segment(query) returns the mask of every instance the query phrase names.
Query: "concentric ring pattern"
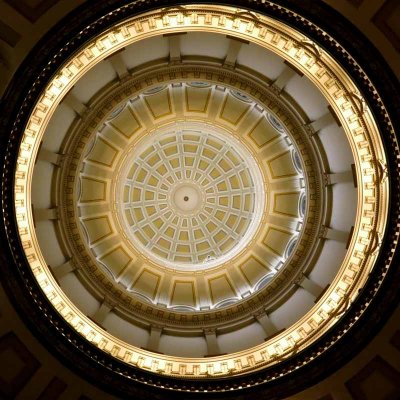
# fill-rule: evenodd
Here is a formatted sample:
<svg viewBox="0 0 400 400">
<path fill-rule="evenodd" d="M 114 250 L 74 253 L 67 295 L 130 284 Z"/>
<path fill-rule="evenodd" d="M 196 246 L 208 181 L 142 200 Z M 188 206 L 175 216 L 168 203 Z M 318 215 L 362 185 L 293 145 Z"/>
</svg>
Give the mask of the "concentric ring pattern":
<svg viewBox="0 0 400 400">
<path fill-rule="evenodd" d="M 236 255 L 248 242 L 259 225 L 264 208 L 265 196 L 262 177 L 257 165 L 245 148 L 226 133 L 216 133 L 217 128 L 206 124 L 194 123 L 188 124 L 182 123 L 164 128 L 164 133 L 157 132 L 138 144 L 125 162 L 129 168 L 126 176 L 118 179 L 123 182 L 123 208 L 124 220 L 132 237 L 132 244 L 140 243 L 142 249 L 150 258 L 174 268 L 181 267 L 201 269 L 220 264 Z"/>
<path fill-rule="evenodd" d="M 387 223 L 389 190 L 386 153 L 373 113 L 352 79 L 328 52 L 292 26 L 260 14 L 216 5 L 187 5 L 181 8 L 154 9 L 143 15 L 133 15 L 93 38 L 61 65 L 36 103 L 25 128 L 14 178 L 15 211 L 24 254 L 35 280 L 64 323 L 89 342 L 96 352 L 118 361 L 121 374 L 132 380 L 145 374 L 154 377 L 145 384 L 163 387 L 164 379 L 174 378 L 177 390 L 205 391 L 202 380 L 215 387 L 220 380 L 245 382 L 249 374 L 263 374 L 285 363 L 278 376 L 266 375 L 256 382 L 248 380 L 248 386 L 286 376 L 326 351 L 344 334 L 347 328 L 318 348 L 320 353 L 307 353 L 323 337 L 328 337 L 365 287 L 376 263 Z M 193 390 L 185 385 L 187 379 L 193 381 Z M 242 390 L 241 384 L 225 390 Z"/>
<path fill-rule="evenodd" d="M 75 125 L 63 150 L 68 155 L 59 171 L 57 185 L 62 206 L 61 225 L 66 245 L 70 248 L 83 279 L 98 290 L 121 294 L 116 300 L 128 314 L 140 318 L 155 318 L 163 323 L 182 325 L 182 316 L 174 311 L 185 309 L 188 325 L 199 318 L 207 326 L 205 310 L 221 310 L 226 316 L 225 324 L 239 313 L 245 317 L 242 305 L 258 307 L 252 298 L 262 293 L 271 303 L 277 297 L 290 295 L 290 281 L 278 280 L 280 274 L 300 274 L 298 264 L 304 262 L 298 249 L 306 255 L 307 249 L 316 245 L 313 221 L 321 217 L 321 200 L 320 185 L 315 185 L 317 163 L 310 149 L 312 145 L 301 140 L 296 116 L 278 100 L 260 104 L 245 86 L 250 82 L 238 74 L 235 87 L 221 81 L 215 85 L 216 70 L 204 65 L 194 77 L 175 65 L 157 76 L 157 86 L 153 82 L 152 73 L 139 77 L 134 86 L 131 80 L 116 85 L 106 97 L 95 99 L 92 112 Z M 219 239 L 223 247 L 231 242 L 232 248 L 223 248 L 219 256 L 206 249 Z M 152 303 L 151 315 L 145 316 L 140 308 Z M 168 252 L 180 250 L 180 256 L 168 261 Z M 179 76 L 179 83 L 171 82 L 172 71 Z M 295 157 L 301 149 L 303 154 L 296 164 Z M 273 96 L 260 87 L 260 95 Z M 306 201 L 305 193 L 315 196 Z M 225 78 L 231 82 L 233 75 L 227 74 Z M 217 319 L 217 312 L 213 312 L 213 320 Z M 275 124 L 269 121 L 274 114 Z"/>
</svg>

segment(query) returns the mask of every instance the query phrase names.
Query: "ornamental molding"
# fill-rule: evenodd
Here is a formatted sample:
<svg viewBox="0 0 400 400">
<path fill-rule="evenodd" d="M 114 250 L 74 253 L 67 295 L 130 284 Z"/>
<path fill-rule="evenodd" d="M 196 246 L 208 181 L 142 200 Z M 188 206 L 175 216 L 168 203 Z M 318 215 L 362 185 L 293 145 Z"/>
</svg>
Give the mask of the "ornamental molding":
<svg viewBox="0 0 400 400">
<path fill-rule="evenodd" d="M 284 24 L 263 16 L 255 24 L 253 18 L 248 18 L 246 13 L 238 16 L 237 12 L 228 7 L 206 6 L 186 6 L 186 15 L 180 12 L 156 10 L 125 21 L 91 41 L 72 58 L 66 62 L 51 81 L 32 111 L 21 143 L 15 176 L 14 194 L 16 219 L 25 256 L 38 283 L 49 300 L 68 323 L 78 332 L 95 346 L 114 357 L 140 369 L 163 375 L 184 378 L 215 378 L 242 374 L 272 366 L 282 359 L 291 357 L 293 353 L 306 348 L 338 321 L 337 311 L 354 301 L 373 267 L 378 253 L 377 237 L 384 234 L 388 212 L 389 182 L 377 179 L 379 159 L 386 165 L 386 159 L 379 133 L 371 111 L 366 102 L 361 108 L 359 99 L 354 98 L 355 84 L 333 58 L 322 49 L 319 59 L 301 42 L 308 38 Z M 39 147 L 41 137 L 53 111 L 81 74 L 118 49 L 149 35 L 195 30 L 227 33 L 258 44 L 273 51 L 295 65 L 322 91 L 343 125 L 354 155 L 358 181 L 358 206 L 353 235 L 342 267 L 327 291 L 304 317 L 283 332 L 260 345 L 234 354 L 217 356 L 206 359 L 185 359 L 157 354 L 130 346 L 107 333 L 83 315 L 61 291 L 43 259 L 34 232 L 29 196 L 33 166 Z"/>
<path fill-rule="evenodd" d="M 59 201 L 63 214 L 60 225 L 68 227 L 64 233 L 64 242 L 70 248 L 69 252 L 79 254 L 81 279 L 96 293 L 113 297 L 122 311 L 138 319 L 147 319 L 148 323 L 162 322 L 170 326 L 190 326 L 196 329 L 207 324 L 230 324 L 232 320 L 243 318 L 250 312 L 261 304 L 272 309 L 274 304 L 282 300 L 282 296 L 289 295 L 291 290 L 290 277 L 298 275 L 304 268 L 311 254 L 315 255 L 318 244 L 317 227 L 320 223 L 324 211 L 322 185 L 319 178 L 322 167 L 318 163 L 318 159 L 315 155 L 317 151 L 302 132 L 303 126 L 289 104 L 271 94 L 267 88 L 250 80 L 238 72 L 222 71 L 214 66 L 196 65 L 165 66 L 149 73 L 135 73 L 130 80 L 118 83 L 103 94 L 93 100 L 93 105 L 87 106 L 90 111 L 74 124 L 68 135 L 68 142 L 63 151 L 68 155 L 58 177 L 58 187 L 56 191 L 60 196 Z M 226 86 L 227 88 L 238 89 L 254 98 L 267 110 L 272 109 L 275 114 L 284 124 L 296 146 L 302 153 L 307 184 L 308 208 L 306 222 L 303 227 L 296 248 L 301 246 L 302 250 L 294 251 L 285 268 L 261 291 L 227 308 L 193 313 L 187 312 L 184 318 L 178 313 L 155 304 L 149 305 L 133 294 L 123 291 L 120 285 L 98 270 L 96 260 L 80 237 L 79 220 L 76 210 L 76 185 L 80 172 L 80 167 L 88 144 L 107 121 L 108 116 L 112 111 L 126 104 L 129 99 L 137 98 L 138 94 L 157 86 L 178 82 L 188 82 L 198 80 Z M 197 118 L 201 121 L 201 113 Z"/>
</svg>

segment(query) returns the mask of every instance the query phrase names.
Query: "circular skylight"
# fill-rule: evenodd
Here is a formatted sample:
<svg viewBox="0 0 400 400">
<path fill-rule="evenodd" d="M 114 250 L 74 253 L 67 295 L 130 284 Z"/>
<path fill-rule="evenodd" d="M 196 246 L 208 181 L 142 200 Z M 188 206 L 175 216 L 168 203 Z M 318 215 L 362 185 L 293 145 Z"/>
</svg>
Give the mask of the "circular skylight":
<svg viewBox="0 0 400 400">
<path fill-rule="evenodd" d="M 241 142 L 222 130 L 208 124 L 183 122 L 170 125 L 148 136 L 132 149 L 126 159 L 122 174 L 119 178 L 120 186 L 116 201 L 122 221 L 133 245 L 146 257 L 163 266 L 192 270 L 209 268 L 223 263 L 238 254 L 250 241 L 259 227 L 265 204 L 265 191 L 261 173 L 254 159 Z"/>
</svg>

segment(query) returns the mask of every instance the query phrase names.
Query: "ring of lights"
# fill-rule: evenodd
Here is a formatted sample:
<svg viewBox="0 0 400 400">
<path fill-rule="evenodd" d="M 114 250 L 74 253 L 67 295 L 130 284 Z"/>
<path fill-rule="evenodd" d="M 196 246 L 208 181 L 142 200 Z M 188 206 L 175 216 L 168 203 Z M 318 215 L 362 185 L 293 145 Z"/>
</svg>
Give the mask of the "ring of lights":
<svg viewBox="0 0 400 400">
<path fill-rule="evenodd" d="M 79 72 L 86 70 L 90 64 L 110 53 L 112 44 L 116 44 L 115 50 L 139 35 L 144 35 L 147 28 L 163 32 L 190 28 L 194 24 L 197 29 L 216 29 L 248 39 L 274 50 L 290 61 L 314 82 L 326 96 L 344 126 L 353 151 L 359 184 L 359 206 L 354 232 L 345 261 L 335 280 L 310 313 L 288 330 L 260 346 L 235 355 L 215 357 L 207 360 L 192 360 L 188 362 L 172 357 L 162 357 L 149 352 L 125 348 L 125 344 L 101 331 L 89 321 L 58 291 L 56 283 L 44 264 L 32 229 L 33 223 L 29 206 L 29 186 L 33 163 L 39 146 L 41 130 L 48 121 L 51 112 L 79 74 L 69 65 L 64 67 L 61 74 L 55 78 L 33 111 L 22 142 L 15 178 L 15 201 L 17 220 L 25 253 L 37 280 L 49 299 L 69 323 L 79 332 L 98 347 L 141 368 L 151 370 L 155 369 L 158 373 L 182 377 L 205 376 L 223 376 L 228 373 L 239 374 L 271 365 L 305 347 L 333 325 L 338 315 L 345 311 L 356 297 L 357 292 L 364 284 L 377 256 L 384 230 L 387 211 L 388 185 L 385 174 L 386 159 L 375 123 L 369 108 L 352 82 L 328 54 L 292 29 L 261 16 L 254 22 L 254 16 L 238 15 L 226 8 L 204 7 L 194 8 L 189 17 L 175 11 L 144 17 L 135 24 L 131 21 L 125 22 L 120 31 L 107 34 L 101 39 L 88 45 L 85 55 L 80 54 L 81 60 L 85 59 L 86 63 Z M 285 41 L 285 32 L 291 39 Z M 91 62 L 84 57 L 91 56 Z M 170 22 L 177 21 L 177 26 Z M 60 307 L 61 302 L 66 306 Z"/>
</svg>

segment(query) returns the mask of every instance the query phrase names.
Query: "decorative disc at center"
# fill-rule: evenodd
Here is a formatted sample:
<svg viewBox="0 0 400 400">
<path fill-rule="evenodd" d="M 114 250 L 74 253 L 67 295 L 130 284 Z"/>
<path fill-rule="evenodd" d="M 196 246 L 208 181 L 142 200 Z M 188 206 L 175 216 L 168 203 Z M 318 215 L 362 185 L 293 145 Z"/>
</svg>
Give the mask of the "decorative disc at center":
<svg viewBox="0 0 400 400">
<path fill-rule="evenodd" d="M 171 203 L 172 205 L 178 213 L 189 214 L 194 213 L 200 209 L 203 203 L 202 194 L 200 190 L 196 185 L 189 183 L 183 183 L 178 185 L 171 193 Z"/>
<path fill-rule="evenodd" d="M 128 152 L 123 168 L 118 180 L 120 186 L 119 197 L 116 201 L 119 218 L 130 242 L 142 255 L 163 267 L 185 270 L 196 270 L 210 268 L 230 260 L 248 244 L 258 229 L 265 207 L 265 191 L 261 172 L 255 160 L 247 148 L 229 133 L 211 125 L 198 122 L 179 122 L 167 126 L 158 131 L 146 136 Z"/>
</svg>

